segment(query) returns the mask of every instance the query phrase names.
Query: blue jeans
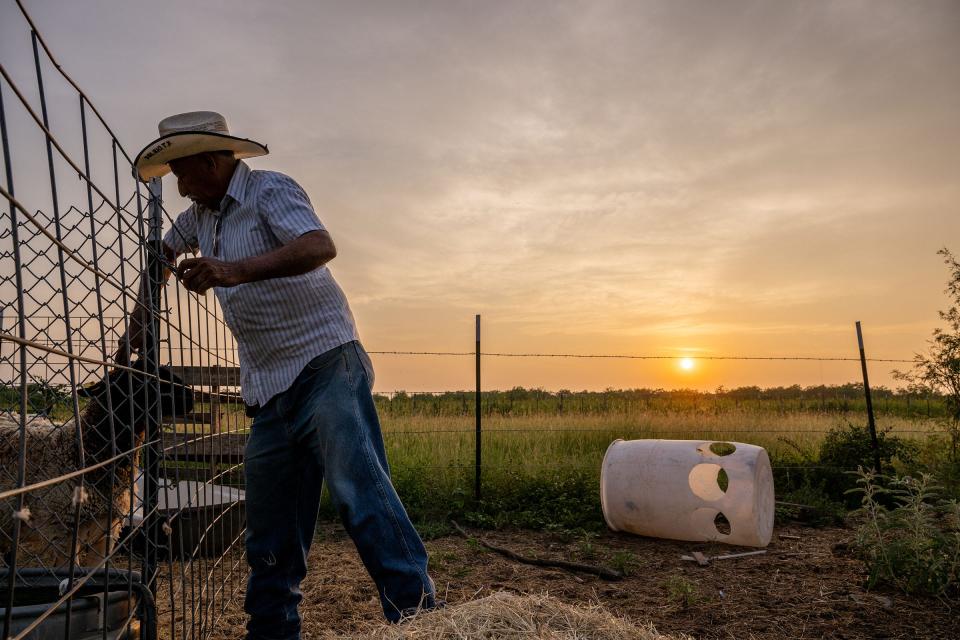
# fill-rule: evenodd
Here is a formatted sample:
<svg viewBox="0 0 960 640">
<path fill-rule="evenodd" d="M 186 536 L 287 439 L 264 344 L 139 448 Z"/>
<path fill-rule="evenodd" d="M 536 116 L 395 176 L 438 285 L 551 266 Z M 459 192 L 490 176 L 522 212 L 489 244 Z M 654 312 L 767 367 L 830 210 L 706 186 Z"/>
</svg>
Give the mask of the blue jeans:
<svg viewBox="0 0 960 640">
<path fill-rule="evenodd" d="M 276 396 L 256 412 L 245 454 L 247 532 L 245 541 L 250 573 L 244 608 L 249 615 L 247 640 L 300 638 L 300 618 L 297 608 L 303 596 L 299 586 L 307 571 L 307 560 L 318 514 L 322 482 L 326 480 L 331 499 L 364 564 L 376 584 L 386 619 L 394 622 L 418 607 L 436 607 L 434 586 L 427 573 L 427 553 L 391 483 L 378 417 L 371 392 L 372 372 L 366 354 L 355 341 L 322 354 L 307 364 L 289 390 Z M 330 558 L 330 569 L 336 572 L 337 558 Z"/>
</svg>

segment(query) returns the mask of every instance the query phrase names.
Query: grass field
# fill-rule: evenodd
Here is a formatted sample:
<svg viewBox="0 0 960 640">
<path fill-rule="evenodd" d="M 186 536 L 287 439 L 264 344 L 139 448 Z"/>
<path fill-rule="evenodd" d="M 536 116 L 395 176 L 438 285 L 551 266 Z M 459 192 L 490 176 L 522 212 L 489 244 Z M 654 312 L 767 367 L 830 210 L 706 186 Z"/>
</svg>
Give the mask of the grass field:
<svg viewBox="0 0 960 640">
<path fill-rule="evenodd" d="M 765 447 L 773 464 L 778 495 L 801 501 L 819 500 L 824 492 L 834 501 L 843 501 L 844 473 L 870 463 L 869 441 L 854 443 L 853 449 L 825 464 L 820 450 L 829 432 L 847 433 L 866 424 L 865 404 L 859 385 L 837 387 L 720 390 L 716 392 L 645 390 L 590 392 L 552 392 L 520 389 L 483 393 L 482 502 L 474 501 L 475 461 L 474 394 L 467 392 L 377 395 L 376 399 L 395 485 L 413 517 L 422 522 L 443 522 L 452 514 L 478 525 L 514 524 L 538 528 L 601 525 L 598 485 L 602 457 L 612 440 L 648 438 L 717 440 L 749 443 Z M 878 429 L 888 437 L 902 438 L 916 455 L 902 471 L 946 469 L 942 479 L 957 484 L 956 462 L 947 465 L 950 444 L 940 426 L 947 415 L 942 397 L 925 397 L 879 389 L 874 396 Z M 251 424 L 236 401 L 221 405 L 223 430 L 244 432 Z M 45 390 L 30 395 L 35 404 L 46 403 L 50 415 L 66 419 L 71 413 L 65 398 Z M 209 412 L 209 404 L 198 403 L 194 412 Z M 4 390 L 9 409 L 17 396 Z M 206 431 L 204 425 L 190 425 L 189 431 Z"/>
<path fill-rule="evenodd" d="M 866 419 L 848 413 L 807 411 L 775 412 L 731 409 L 719 411 L 645 410 L 586 415 L 571 414 L 493 415 L 483 418 L 482 451 L 482 487 L 484 503 L 476 512 L 481 524 L 495 525 L 509 523 L 537 527 L 599 520 L 599 499 L 597 493 L 601 463 L 606 449 L 613 440 L 650 438 L 734 441 L 764 446 L 769 453 L 780 488 L 785 493 L 836 475 L 844 470 L 819 468 L 819 447 L 828 432 Z M 383 414 L 385 441 L 395 483 L 409 510 L 419 519 L 432 519 L 471 509 L 474 483 L 475 434 L 473 416 L 392 416 Z M 935 419 L 888 415 L 878 417 L 879 429 L 921 446 L 939 431 Z"/>
</svg>

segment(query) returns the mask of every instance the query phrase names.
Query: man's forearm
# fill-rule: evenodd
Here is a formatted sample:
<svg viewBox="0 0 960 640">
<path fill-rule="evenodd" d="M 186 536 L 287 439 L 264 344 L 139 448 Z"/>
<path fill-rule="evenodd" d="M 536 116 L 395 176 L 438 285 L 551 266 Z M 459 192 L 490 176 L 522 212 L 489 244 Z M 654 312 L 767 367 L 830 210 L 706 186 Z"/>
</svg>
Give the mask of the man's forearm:
<svg viewBox="0 0 960 640">
<path fill-rule="evenodd" d="M 319 241 L 309 233 L 273 251 L 238 262 L 240 283 L 252 282 L 269 279 L 294 276 L 312 271 L 324 265 L 336 256 L 336 249 L 331 242 Z"/>
<path fill-rule="evenodd" d="M 180 263 L 178 271 L 181 281 L 187 289 L 201 293 L 212 287 L 231 287 L 247 283 L 277 278 L 295 276 L 312 271 L 324 265 L 336 256 L 336 249 L 328 233 L 324 231 L 315 231 L 303 235 L 289 243 L 269 253 L 234 262 L 229 262 L 207 257 L 185 260 Z"/>
</svg>

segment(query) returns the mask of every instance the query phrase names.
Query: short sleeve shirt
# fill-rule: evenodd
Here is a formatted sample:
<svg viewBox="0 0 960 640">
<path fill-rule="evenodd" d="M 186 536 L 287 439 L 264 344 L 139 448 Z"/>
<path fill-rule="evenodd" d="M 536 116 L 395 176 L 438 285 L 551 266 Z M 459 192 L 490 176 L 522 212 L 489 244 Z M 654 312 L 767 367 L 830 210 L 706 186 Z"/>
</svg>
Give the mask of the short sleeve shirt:
<svg viewBox="0 0 960 640">
<path fill-rule="evenodd" d="M 307 363 L 317 355 L 358 338 L 355 322 L 344 293 L 325 265 L 310 272 L 295 276 L 248 283 L 228 288 L 213 288 L 227 323 L 238 343 L 242 395 L 246 403 L 264 405 L 274 396 L 288 389 Z M 239 261 L 264 254 L 279 248 L 306 233 L 324 229 L 307 195 L 297 182 L 282 173 L 249 169 L 241 160 L 237 166 L 218 212 L 196 203 L 179 215 L 164 238 L 164 243 L 179 253 L 198 251 L 202 255 L 230 262 Z"/>
</svg>

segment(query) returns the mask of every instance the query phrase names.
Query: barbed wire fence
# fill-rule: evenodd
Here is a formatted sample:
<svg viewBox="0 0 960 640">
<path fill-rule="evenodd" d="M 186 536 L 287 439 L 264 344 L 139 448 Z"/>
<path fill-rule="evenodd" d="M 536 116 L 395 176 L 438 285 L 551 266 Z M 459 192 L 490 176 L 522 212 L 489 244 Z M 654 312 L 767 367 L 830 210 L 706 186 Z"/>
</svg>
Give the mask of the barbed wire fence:
<svg viewBox="0 0 960 640">
<path fill-rule="evenodd" d="M 223 612 L 245 583 L 242 447 L 250 424 L 240 397 L 237 347 L 214 300 L 165 282 L 159 233 L 173 220 L 162 204 L 159 180 L 145 186 L 134 178 L 131 158 L 91 100 L 60 66 L 19 0 L 17 20 L 7 10 L 0 35 L 9 39 L 6 50 L 27 50 L 25 69 L 0 64 L 0 125 L 5 209 L 0 213 L 0 608 L 2 640 L 26 638 L 43 628 L 47 637 L 84 638 L 206 638 Z M 369 351 L 376 357 L 473 358 L 476 383 L 471 391 L 378 392 L 379 409 L 386 417 L 425 416 L 436 420 L 385 431 L 397 447 L 408 447 L 411 439 L 455 438 L 450 456 L 432 448 L 413 470 L 453 469 L 472 482 L 476 499 L 481 498 L 482 470 L 567 466 L 598 467 L 599 461 L 586 454 L 576 461 L 484 460 L 484 438 L 574 438 L 592 434 L 601 438 L 658 435 L 616 424 L 496 424 L 484 431 L 483 421 L 520 415 L 558 417 L 649 411 L 672 392 L 641 390 L 607 393 L 531 390 L 483 391 L 480 375 L 483 359 L 676 360 L 676 355 L 481 352 L 478 317 L 475 351 Z M 696 360 L 862 362 L 855 356 L 697 356 Z M 127 366 L 113 360 L 125 336 L 141 325 L 146 337 L 140 359 Z M 797 429 L 727 427 L 704 438 L 797 435 Z M 914 360 L 879 358 L 864 362 L 908 364 Z M 926 436 L 933 431 L 919 427 L 903 433 Z M 736 407 L 749 397 L 730 396 Z"/>
<path fill-rule="evenodd" d="M 481 361 L 523 359 L 682 361 L 680 355 L 597 354 L 482 351 L 480 341 L 480 316 L 476 316 L 477 338 L 475 352 L 443 351 L 369 351 L 376 356 L 420 356 L 450 358 L 471 358 L 475 360 L 475 390 L 395 391 L 377 393 L 380 411 L 395 428 L 386 430 L 387 441 L 441 437 L 460 440 L 460 446 L 447 449 L 460 452 L 457 464 L 418 464 L 419 470 L 472 470 L 474 500 L 482 499 L 484 472 L 506 473 L 510 481 L 539 470 L 560 474 L 578 467 L 598 473 L 605 446 L 617 438 L 667 438 L 741 441 L 765 446 L 773 443 L 803 456 L 799 462 L 793 455 L 774 459 L 775 472 L 831 470 L 843 474 L 857 469 L 813 463 L 810 449 L 800 452 L 801 445 L 815 445 L 842 421 L 868 423 L 874 464 L 878 469 L 880 449 L 874 419 L 873 397 L 866 374 L 866 363 L 914 364 L 914 358 L 867 358 L 861 347 L 861 356 L 760 356 L 736 355 L 690 356 L 693 361 L 847 362 L 861 364 L 864 380 L 836 387 L 760 389 L 755 387 L 707 392 L 687 390 L 639 389 L 583 391 L 531 389 L 481 390 Z M 882 403 L 878 408 L 884 415 L 907 415 L 908 426 L 898 425 L 895 435 L 917 438 L 941 434 L 929 418 L 943 413 L 943 399 L 913 391 L 879 388 Z M 575 439 L 574 447 L 558 448 L 556 459 L 531 461 L 538 447 L 551 448 L 547 443 Z M 771 418 L 760 425 L 735 422 L 750 414 Z M 778 424 L 791 413 L 814 424 Z M 450 420 L 439 428 L 421 428 L 443 416 Z M 466 460 L 466 444 L 472 444 L 473 461 Z M 474 429 L 465 425 L 465 417 L 474 417 Z M 395 444 L 401 460 L 405 458 L 401 444 Z M 731 416 L 726 424 L 716 418 L 723 415 Z M 421 422 L 405 420 L 408 416 L 421 417 Z M 495 439 L 485 446 L 482 439 Z M 817 415 L 828 420 L 811 420 Z M 669 413 L 671 420 L 659 419 Z"/>
</svg>

